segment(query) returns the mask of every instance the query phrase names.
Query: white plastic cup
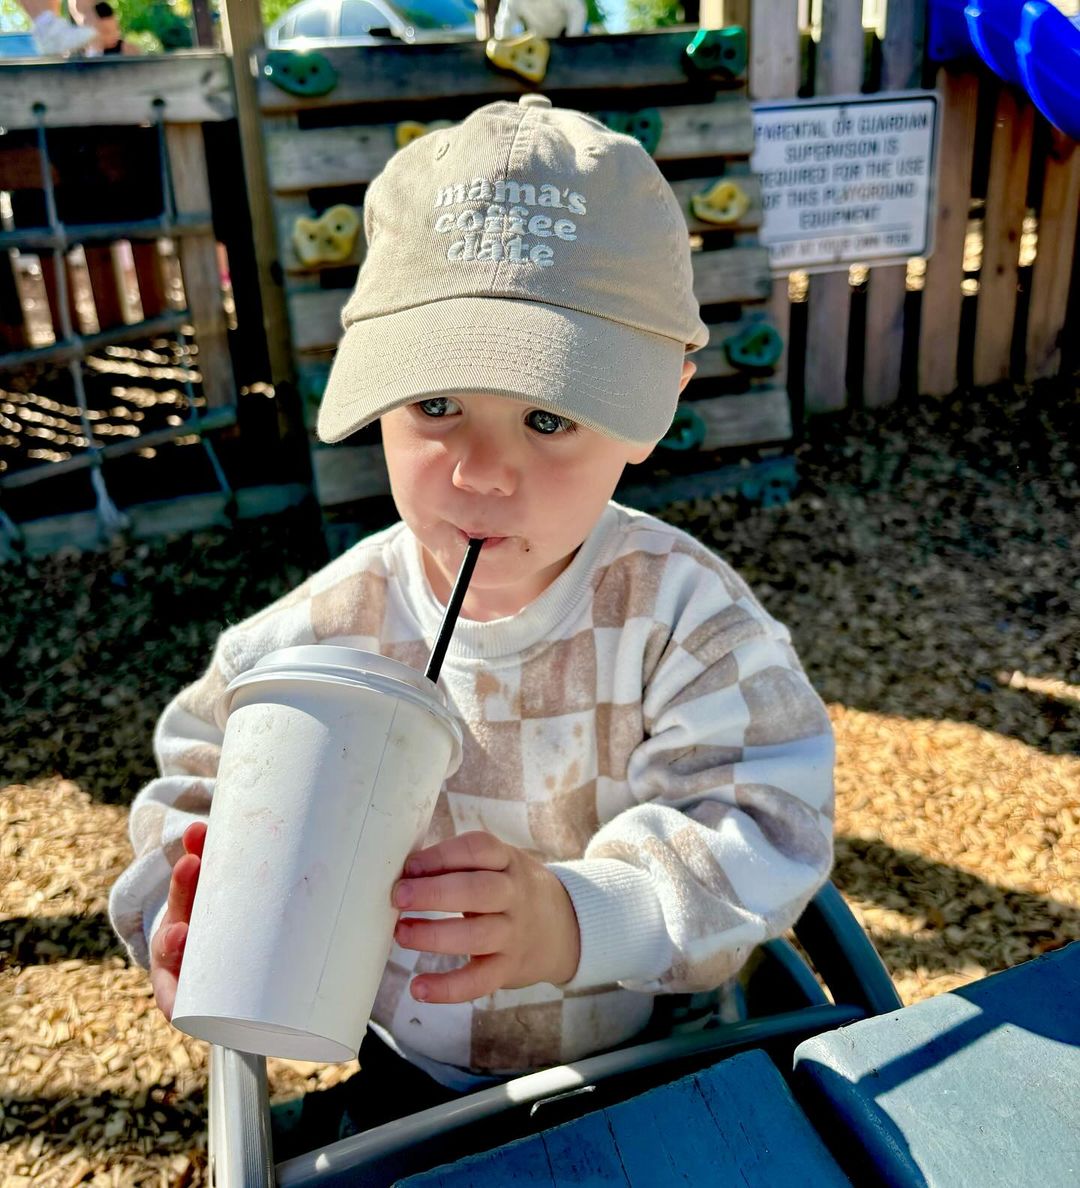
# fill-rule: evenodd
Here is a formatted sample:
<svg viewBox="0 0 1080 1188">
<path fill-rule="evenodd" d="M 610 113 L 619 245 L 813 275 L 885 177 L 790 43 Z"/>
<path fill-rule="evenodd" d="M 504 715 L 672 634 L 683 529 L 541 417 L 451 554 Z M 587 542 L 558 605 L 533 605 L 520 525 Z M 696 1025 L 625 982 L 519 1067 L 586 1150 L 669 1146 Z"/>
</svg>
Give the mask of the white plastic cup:
<svg viewBox="0 0 1080 1188">
<path fill-rule="evenodd" d="M 460 764 L 462 733 L 439 688 L 421 673 L 397 661 L 348 647 L 309 645 L 276 650 L 229 684 L 217 709 L 224 736 L 201 870 L 172 1018 L 175 1026 L 195 1037 L 244 1052 L 315 1061 L 346 1061 L 356 1057 L 386 963 L 397 915 L 389 897 L 408 854 L 423 842 L 442 783 Z"/>
</svg>

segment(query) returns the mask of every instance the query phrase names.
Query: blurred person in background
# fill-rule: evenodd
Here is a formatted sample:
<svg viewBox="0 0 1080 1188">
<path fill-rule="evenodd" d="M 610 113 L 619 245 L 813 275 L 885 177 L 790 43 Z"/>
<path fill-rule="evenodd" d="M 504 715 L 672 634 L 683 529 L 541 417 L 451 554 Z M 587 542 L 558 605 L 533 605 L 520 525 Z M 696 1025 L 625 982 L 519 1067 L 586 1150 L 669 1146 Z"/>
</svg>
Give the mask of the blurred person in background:
<svg viewBox="0 0 1080 1188">
<path fill-rule="evenodd" d="M 67 56 L 84 52 L 99 46 L 99 34 L 95 23 L 81 20 L 74 24 L 60 15 L 60 0 L 19 0 L 31 23 L 35 44 L 42 55 Z"/>
</svg>

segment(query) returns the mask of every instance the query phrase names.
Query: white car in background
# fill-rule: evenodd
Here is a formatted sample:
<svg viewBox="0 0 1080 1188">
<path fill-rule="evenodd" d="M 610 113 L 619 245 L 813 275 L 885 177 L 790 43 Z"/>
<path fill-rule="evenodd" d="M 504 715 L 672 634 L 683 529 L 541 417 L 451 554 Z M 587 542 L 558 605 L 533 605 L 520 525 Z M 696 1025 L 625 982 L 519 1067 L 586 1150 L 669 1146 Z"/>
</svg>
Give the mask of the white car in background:
<svg viewBox="0 0 1080 1188">
<path fill-rule="evenodd" d="M 395 40 L 407 43 L 426 41 L 472 39 L 476 37 L 476 6 L 469 0 L 363 0 L 299 0 L 269 27 L 266 34 L 267 45 L 271 48 L 299 47 L 303 45 L 363 45 Z"/>
</svg>

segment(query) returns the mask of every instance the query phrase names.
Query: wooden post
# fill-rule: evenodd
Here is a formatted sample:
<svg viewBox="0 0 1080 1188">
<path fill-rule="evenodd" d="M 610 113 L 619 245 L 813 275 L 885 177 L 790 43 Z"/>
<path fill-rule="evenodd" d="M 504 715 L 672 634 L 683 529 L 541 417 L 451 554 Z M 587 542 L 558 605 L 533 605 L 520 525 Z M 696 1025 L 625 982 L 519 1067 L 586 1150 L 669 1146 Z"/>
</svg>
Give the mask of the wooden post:
<svg viewBox="0 0 1080 1188">
<path fill-rule="evenodd" d="M 195 331 L 203 390 L 209 408 L 235 404 L 236 393 L 222 300 L 216 241 L 212 233 L 179 236 L 178 249 L 185 292 Z M 210 196 L 201 124 L 171 124 L 166 126 L 166 139 L 173 179 L 177 214 L 207 212 L 210 208 Z"/>
<path fill-rule="evenodd" d="M 979 78 L 974 72 L 942 68 L 937 74 L 937 89 L 942 105 L 940 131 L 937 206 L 933 251 L 927 262 L 921 302 L 918 371 L 918 391 L 925 396 L 944 396 L 957 387 L 957 362 L 961 320 L 964 242 L 971 199 L 973 151 L 977 118 Z"/>
<path fill-rule="evenodd" d="M 17 351 L 24 349 L 27 345 L 27 337 L 23 311 L 12 265 L 10 251 L 0 249 L 0 350 Z"/>
<path fill-rule="evenodd" d="M 124 324 L 123 308 L 120 296 L 120 277 L 114 250 L 115 244 L 84 244 L 84 252 L 99 329 L 103 331 Z"/>
<path fill-rule="evenodd" d="M 158 242 L 152 241 L 133 241 L 131 245 L 135 270 L 138 282 L 140 297 L 144 318 L 152 318 L 163 312 L 167 306 L 167 291 Z"/>
<path fill-rule="evenodd" d="M 224 48 L 232 57 L 237 103 L 237 113 L 258 275 L 264 329 L 269 355 L 272 381 L 275 386 L 295 383 L 288 321 L 280 270 L 277 263 L 276 235 L 265 158 L 255 79 L 252 73 L 253 54 L 265 44 L 259 0 L 226 0 L 221 9 Z"/>
<path fill-rule="evenodd" d="M 749 45 L 749 92 L 751 99 L 770 99 L 793 98 L 797 95 L 800 78 L 800 32 L 797 0 L 753 0 L 750 12 Z M 781 336 L 783 349 L 774 372 L 776 382 L 788 389 L 788 358 L 790 331 L 790 308 L 788 274 L 774 278 L 768 308 L 769 318 Z"/>
<path fill-rule="evenodd" d="M 191 0 L 192 11 L 194 19 L 195 33 L 195 42 L 198 47 L 211 49 L 215 47 L 215 34 L 209 0 Z"/>
<path fill-rule="evenodd" d="M 1016 311 L 1020 240 L 1025 213 L 1034 121 L 1034 106 L 1008 86 L 999 87 L 995 117 L 983 234 L 983 253 L 976 318 L 973 379 L 976 386 L 984 386 L 1009 378 L 1012 336 Z"/>
<path fill-rule="evenodd" d="M 864 403 L 869 406 L 878 406 L 892 402 L 899 393 L 903 345 L 906 295 L 906 264 L 871 268 L 867 298 L 865 338 L 867 346 L 864 373 Z M 887 10 L 885 34 L 882 49 L 881 91 L 902 90 L 916 86 L 920 77 L 924 37 L 924 9 L 905 0 L 890 0 Z"/>
<path fill-rule="evenodd" d="M 1062 339 L 1065 334 L 1073 256 L 1077 239 L 1080 208 L 1080 144 L 1056 129 L 1052 129 L 1050 145 L 1046 160 L 1042 199 L 1038 219 L 1038 246 L 1034 263 L 1027 325 L 1025 378 L 1029 381 L 1059 374 L 1062 356 Z"/>
<path fill-rule="evenodd" d="M 842 270 L 810 277 L 805 382 L 805 399 L 807 412 L 837 411 L 846 405 L 846 366 L 851 298 L 847 267 Z M 817 53 L 815 96 L 859 93 L 863 73 L 862 0 L 820 0 L 821 25 L 822 31 Z"/>
</svg>

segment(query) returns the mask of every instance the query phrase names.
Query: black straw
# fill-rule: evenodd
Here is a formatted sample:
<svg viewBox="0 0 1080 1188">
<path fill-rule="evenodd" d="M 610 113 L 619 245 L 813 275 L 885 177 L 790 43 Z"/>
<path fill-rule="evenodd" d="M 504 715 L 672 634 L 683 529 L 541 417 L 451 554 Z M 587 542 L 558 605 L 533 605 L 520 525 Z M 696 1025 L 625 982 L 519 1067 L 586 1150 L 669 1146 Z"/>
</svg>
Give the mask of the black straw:
<svg viewBox="0 0 1080 1188">
<path fill-rule="evenodd" d="M 465 596 L 471 577 L 484 542 L 483 538 L 471 538 L 469 543 L 446 608 L 424 675 L 433 682 L 437 681 L 445 654 Z"/>
</svg>

